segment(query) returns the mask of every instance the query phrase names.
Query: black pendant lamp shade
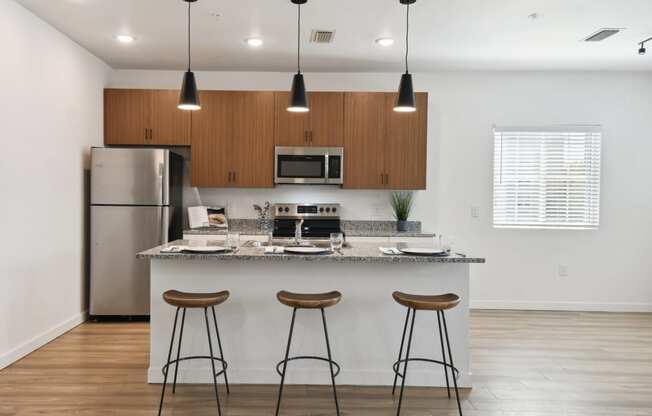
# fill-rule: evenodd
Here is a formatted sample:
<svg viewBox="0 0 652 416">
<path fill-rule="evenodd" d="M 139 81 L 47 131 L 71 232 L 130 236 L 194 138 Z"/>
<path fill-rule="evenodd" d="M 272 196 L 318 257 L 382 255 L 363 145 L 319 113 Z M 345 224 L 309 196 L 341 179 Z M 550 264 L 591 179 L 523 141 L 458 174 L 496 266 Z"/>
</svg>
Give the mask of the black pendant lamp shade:
<svg viewBox="0 0 652 416">
<path fill-rule="evenodd" d="M 414 90 L 413 88 L 412 75 L 408 73 L 404 73 L 401 78 L 397 99 L 395 104 L 394 111 L 399 112 L 412 112 L 416 111 L 416 100 Z"/>
<path fill-rule="evenodd" d="M 308 100 L 306 92 L 303 74 L 299 73 L 294 75 L 291 88 L 289 105 L 287 110 L 291 112 L 308 112 L 309 110 Z"/>
<path fill-rule="evenodd" d="M 406 71 L 402 76 L 400 81 L 397 99 L 395 104 L 394 111 L 399 112 L 412 112 L 416 111 L 416 99 L 413 86 L 412 76 L 409 72 L 408 67 L 409 41 L 409 7 L 417 1 L 415 0 L 399 0 L 401 4 L 406 5 L 406 26 L 405 65 Z"/>
<path fill-rule="evenodd" d="M 187 70 L 184 75 L 183 80 L 178 107 L 179 109 L 186 110 L 197 110 L 201 109 L 198 93 L 195 77 L 193 71 Z"/>
<path fill-rule="evenodd" d="M 190 36 L 190 4 L 198 0 L 182 0 L 188 3 L 188 68 L 184 75 L 179 101 L 178 108 L 182 110 L 197 110 L 201 109 L 197 86 L 194 74 L 191 70 Z"/>
<path fill-rule="evenodd" d="M 297 5 L 297 14 L 298 18 L 297 33 L 297 72 L 293 78 L 289 102 L 287 109 L 290 112 L 309 112 L 309 104 L 305 86 L 304 78 L 301 72 L 300 59 L 300 42 L 301 20 L 301 5 L 307 3 L 307 0 L 290 0 L 293 4 Z"/>
</svg>

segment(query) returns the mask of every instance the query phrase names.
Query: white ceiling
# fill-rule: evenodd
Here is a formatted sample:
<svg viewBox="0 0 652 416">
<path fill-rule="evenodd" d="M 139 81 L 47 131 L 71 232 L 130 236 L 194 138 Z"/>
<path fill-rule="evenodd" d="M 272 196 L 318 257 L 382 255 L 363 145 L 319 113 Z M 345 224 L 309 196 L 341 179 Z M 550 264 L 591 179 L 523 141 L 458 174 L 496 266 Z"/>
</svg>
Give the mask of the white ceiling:
<svg viewBox="0 0 652 416">
<path fill-rule="evenodd" d="M 441 69 L 569 69 L 652 70 L 652 41 L 647 56 L 637 55 L 637 42 L 652 35 L 652 0 L 419 0 L 412 8 L 411 71 L 427 71 Z M 186 56 L 186 3 L 181 0 L 16 0 L 115 68 L 142 69 L 184 69 Z M 193 68 L 199 70 L 240 70 L 293 71 L 295 64 L 296 30 L 296 7 L 287 0 L 200 0 L 193 5 Z M 397 0 L 310 0 L 303 8 L 303 66 L 306 71 L 333 72 L 364 71 L 382 72 L 401 70 L 404 32 L 404 9 Z M 583 38 L 603 27 L 623 27 L 625 31 L 600 43 L 581 42 Z M 312 29 L 336 30 L 334 43 L 326 45 L 310 44 L 307 39 Z M 127 32 L 138 39 L 129 45 L 117 43 L 112 36 Z M 264 38 L 265 45 L 255 50 L 245 44 L 244 39 L 253 36 Z M 396 43 L 387 49 L 377 46 L 373 40 L 386 36 L 395 37 Z M 531 13 L 539 13 L 539 19 L 527 18 Z"/>
</svg>

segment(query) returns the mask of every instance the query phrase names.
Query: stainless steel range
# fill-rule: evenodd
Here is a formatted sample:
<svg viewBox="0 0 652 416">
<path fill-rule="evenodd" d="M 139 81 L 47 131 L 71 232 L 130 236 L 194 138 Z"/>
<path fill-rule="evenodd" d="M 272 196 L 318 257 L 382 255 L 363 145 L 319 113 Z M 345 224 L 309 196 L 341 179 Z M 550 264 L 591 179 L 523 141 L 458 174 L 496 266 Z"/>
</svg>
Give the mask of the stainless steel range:
<svg viewBox="0 0 652 416">
<path fill-rule="evenodd" d="M 314 239 L 320 240 L 329 239 L 331 233 L 342 233 L 340 221 L 340 214 L 341 208 L 340 204 L 276 204 L 273 206 L 274 218 L 274 225 L 273 238 L 279 238 Z"/>
</svg>

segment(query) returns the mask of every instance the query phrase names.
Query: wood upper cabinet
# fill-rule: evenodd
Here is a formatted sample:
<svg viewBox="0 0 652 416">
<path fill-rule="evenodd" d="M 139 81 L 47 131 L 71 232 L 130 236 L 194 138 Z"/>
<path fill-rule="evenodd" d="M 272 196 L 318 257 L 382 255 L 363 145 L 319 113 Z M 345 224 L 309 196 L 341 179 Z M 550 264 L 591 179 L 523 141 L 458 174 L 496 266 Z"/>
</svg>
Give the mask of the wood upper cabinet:
<svg viewBox="0 0 652 416">
<path fill-rule="evenodd" d="M 352 92 L 345 95 L 345 158 L 344 187 L 354 189 L 379 189 L 414 190 L 426 188 L 427 128 L 427 93 L 417 93 L 417 111 L 413 113 L 398 113 L 393 111 L 396 93 L 380 93 Z"/>
<path fill-rule="evenodd" d="M 143 90 L 121 89 L 105 89 L 104 94 L 104 142 L 108 145 L 188 145 L 190 141 L 190 113 L 177 108 L 178 90 Z"/>
<path fill-rule="evenodd" d="M 148 133 L 146 125 L 146 104 L 150 93 L 146 90 L 126 90 L 104 89 L 104 143 L 108 145 L 142 145 L 146 144 Z"/>
<path fill-rule="evenodd" d="M 232 171 L 231 167 L 232 159 L 233 116 L 232 97 L 233 93 L 220 91 L 202 91 L 200 94 L 201 110 L 192 113 L 191 166 L 191 180 L 192 186 L 203 187 L 226 187 L 231 186 Z"/>
<path fill-rule="evenodd" d="M 338 147 L 343 145 L 344 129 L 344 93 L 338 92 L 309 92 L 309 99 L 310 111 L 303 113 L 287 112 L 289 97 L 289 92 L 275 92 L 275 99 L 276 124 L 275 133 L 275 143 L 279 146 L 303 146 Z"/>
<path fill-rule="evenodd" d="M 384 144 L 386 113 L 385 109 L 386 99 L 386 93 L 356 93 L 345 93 L 345 106 L 346 110 L 345 123 L 344 146 L 345 150 L 344 155 L 345 166 L 344 171 L 344 187 L 354 189 L 378 189 L 385 188 L 384 178 L 385 168 L 385 157 Z"/>
<path fill-rule="evenodd" d="M 150 93 L 150 106 L 151 112 L 148 118 L 150 129 L 150 136 L 148 144 L 165 145 L 190 145 L 190 136 L 191 112 L 178 109 L 179 94 L 179 90 L 152 90 Z"/>
<path fill-rule="evenodd" d="M 261 188 L 266 187 L 273 187 L 274 159 L 274 115 L 275 101 L 274 92 L 234 92 L 232 97 L 233 117 L 232 153 L 231 158 L 232 162 L 233 180 L 232 186 Z"/>
<path fill-rule="evenodd" d="M 192 139 L 191 143 L 192 185 L 200 187 L 253 187 L 260 188 L 273 186 L 274 136 L 274 92 L 237 92 L 203 91 L 200 95 L 202 109 L 192 114 Z"/>
<path fill-rule="evenodd" d="M 396 94 L 387 94 L 386 101 L 385 168 L 386 178 L 386 187 L 390 189 L 407 190 L 426 190 L 427 139 L 427 129 L 428 97 L 427 93 L 416 93 L 417 111 L 412 113 L 402 113 L 393 111 Z"/>
</svg>

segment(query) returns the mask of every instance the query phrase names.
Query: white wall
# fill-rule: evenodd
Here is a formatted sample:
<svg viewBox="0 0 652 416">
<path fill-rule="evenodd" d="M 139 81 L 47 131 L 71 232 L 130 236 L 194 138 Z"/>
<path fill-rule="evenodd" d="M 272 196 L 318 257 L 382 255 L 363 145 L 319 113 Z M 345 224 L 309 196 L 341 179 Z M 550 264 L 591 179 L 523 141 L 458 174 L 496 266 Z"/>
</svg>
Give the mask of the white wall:
<svg viewBox="0 0 652 416">
<path fill-rule="evenodd" d="M 414 218 L 424 221 L 424 229 L 454 236 L 459 248 L 487 258 L 487 263 L 472 268 L 472 304 L 478 307 L 644 311 L 652 311 L 652 257 L 648 253 L 652 248 L 652 166 L 648 161 L 652 150 L 652 76 L 648 73 L 548 72 L 444 72 L 415 75 L 416 89 L 430 92 L 429 113 L 428 190 L 419 193 Z M 555 123 L 599 123 L 604 126 L 601 225 L 598 231 L 523 230 L 499 230 L 492 227 L 492 125 L 534 125 Z M 345 190 L 326 188 L 283 187 L 270 190 L 229 190 L 205 189 L 201 191 L 204 203 L 230 203 L 238 216 L 253 216 L 250 204 L 264 200 L 279 201 L 312 200 L 342 202 L 345 206 L 344 217 L 352 219 L 379 218 L 389 219 L 391 214 L 386 204 L 387 192 Z M 235 73 L 201 72 L 197 75 L 200 87 L 206 89 L 288 89 L 291 73 Z M 313 90 L 395 90 L 399 74 L 309 74 L 305 76 L 308 87 Z M 117 87 L 178 88 L 182 73 L 166 71 L 113 71 L 111 85 Z M 470 218 L 470 206 L 480 206 L 481 218 Z M 567 265 L 569 276 L 558 277 L 558 265 Z"/>
<path fill-rule="evenodd" d="M 110 70 L 108 66 L 12 0 L 2 0 L 0 4 L 0 43 L 3 57 L 0 72 L 1 109 L 0 114 L 0 135 L 3 151 L 0 157 L 0 190 L 3 197 L 0 210 L 2 221 L 0 294 L 0 369 L 54 338 L 83 320 L 86 308 L 85 197 L 85 176 L 84 169 L 88 169 L 89 146 L 102 144 L 102 90 L 107 81 Z"/>
</svg>

